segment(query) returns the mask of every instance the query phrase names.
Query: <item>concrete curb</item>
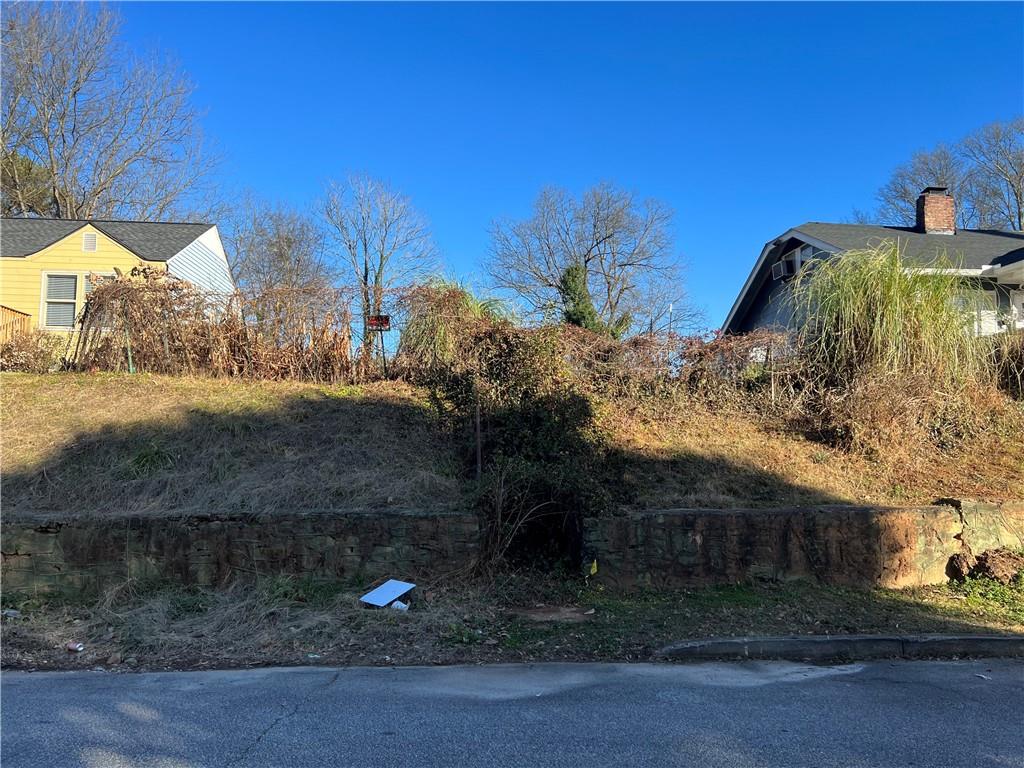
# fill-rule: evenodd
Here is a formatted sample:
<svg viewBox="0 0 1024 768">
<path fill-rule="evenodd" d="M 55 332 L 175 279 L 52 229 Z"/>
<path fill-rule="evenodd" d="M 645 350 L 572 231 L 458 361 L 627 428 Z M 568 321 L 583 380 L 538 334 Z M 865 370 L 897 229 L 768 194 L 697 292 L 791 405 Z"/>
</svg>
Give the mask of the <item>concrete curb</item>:
<svg viewBox="0 0 1024 768">
<path fill-rule="evenodd" d="M 801 661 L 824 661 L 845 659 L 973 657 L 1024 657 L 1024 635 L 833 635 L 819 636 L 711 638 L 680 642 L 665 647 L 657 653 L 657 657 L 680 661 L 695 661 L 719 659 L 783 659 Z"/>
</svg>

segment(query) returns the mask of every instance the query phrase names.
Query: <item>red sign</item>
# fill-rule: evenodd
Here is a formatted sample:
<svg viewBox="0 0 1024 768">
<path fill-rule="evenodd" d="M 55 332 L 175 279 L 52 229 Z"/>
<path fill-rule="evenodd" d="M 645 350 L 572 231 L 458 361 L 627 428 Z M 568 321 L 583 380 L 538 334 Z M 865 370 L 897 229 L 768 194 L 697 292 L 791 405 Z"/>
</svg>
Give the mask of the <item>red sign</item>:
<svg viewBox="0 0 1024 768">
<path fill-rule="evenodd" d="M 369 331 L 390 331 L 390 315 L 371 315 L 367 317 L 366 324 L 366 329 Z"/>
</svg>

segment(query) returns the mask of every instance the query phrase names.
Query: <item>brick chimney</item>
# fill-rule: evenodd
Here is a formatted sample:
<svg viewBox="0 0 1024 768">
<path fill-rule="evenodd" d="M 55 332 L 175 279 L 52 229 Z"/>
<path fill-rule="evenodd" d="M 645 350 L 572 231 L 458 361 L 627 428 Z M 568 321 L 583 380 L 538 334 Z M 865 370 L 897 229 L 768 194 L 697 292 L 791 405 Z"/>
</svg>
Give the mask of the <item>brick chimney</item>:
<svg viewBox="0 0 1024 768">
<path fill-rule="evenodd" d="M 932 234 L 955 234 L 955 202 L 947 187 L 935 186 L 929 186 L 922 191 L 917 200 L 916 207 L 916 231 Z"/>
</svg>

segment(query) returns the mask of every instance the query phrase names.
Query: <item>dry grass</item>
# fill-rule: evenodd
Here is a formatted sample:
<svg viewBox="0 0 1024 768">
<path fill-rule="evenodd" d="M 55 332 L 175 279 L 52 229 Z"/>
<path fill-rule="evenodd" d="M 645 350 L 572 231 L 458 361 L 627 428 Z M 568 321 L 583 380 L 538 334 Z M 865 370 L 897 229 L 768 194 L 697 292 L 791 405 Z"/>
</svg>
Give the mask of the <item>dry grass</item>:
<svg viewBox="0 0 1024 768">
<path fill-rule="evenodd" d="M 896 506 L 931 502 L 943 496 L 995 501 L 1024 497 L 1024 430 L 1019 419 L 977 436 L 961 450 L 945 452 L 934 449 L 904 453 L 895 444 L 891 453 L 873 457 L 828 446 L 791 431 L 779 429 L 770 417 L 726 408 L 712 411 L 699 403 L 684 401 L 671 410 L 660 405 L 656 410 L 603 407 L 601 423 L 612 432 L 614 449 L 625 458 L 625 478 L 634 492 L 636 505 L 651 507 L 770 507 L 830 503 L 866 503 Z"/>
<path fill-rule="evenodd" d="M 330 387 L 311 384 L 116 374 L 0 375 L 5 514 L 216 514 L 404 508 L 439 509 L 471 506 L 475 484 L 463 480 L 463 465 L 436 420 L 422 390 L 393 382 L 354 387 Z M 961 452 L 921 451 L 898 460 L 868 457 L 825 446 L 790 432 L 773 429 L 768 419 L 733 409 L 711 410 L 694 402 L 659 402 L 656 410 L 606 403 L 599 409 L 598 422 L 611 436 L 611 447 L 625 480 L 621 502 L 650 507 L 762 507 L 848 502 L 900 505 L 927 502 L 946 495 L 997 501 L 1024 496 L 1024 431 L 1007 427 L 977 436 Z"/>
<path fill-rule="evenodd" d="M 351 585 L 278 578 L 216 590 L 130 583 L 92 603 L 28 600 L 15 604 L 22 616 L 4 620 L 4 666 L 34 669 L 110 667 L 146 669 L 338 664 L 385 665 L 575 660 L 646 660 L 667 643 L 690 638 L 738 635 L 953 632 L 962 634 L 1024 631 L 1023 586 L 1002 587 L 993 581 L 903 590 L 836 588 L 805 583 L 755 584 L 619 595 L 556 576 L 528 572 L 475 583 L 420 585 L 408 613 L 361 608 Z M 86 652 L 72 656 L 63 649 L 69 639 L 86 643 Z"/>
<path fill-rule="evenodd" d="M 337 387 L 288 382 L 264 382 L 115 374 L 2 375 L 2 418 L 5 514 L 58 512 L 80 514 L 144 513 L 175 514 L 199 513 L 214 514 L 398 508 L 435 509 L 461 505 L 461 486 L 456 477 L 456 463 L 434 422 L 433 412 L 417 391 L 397 384 Z"/>
</svg>

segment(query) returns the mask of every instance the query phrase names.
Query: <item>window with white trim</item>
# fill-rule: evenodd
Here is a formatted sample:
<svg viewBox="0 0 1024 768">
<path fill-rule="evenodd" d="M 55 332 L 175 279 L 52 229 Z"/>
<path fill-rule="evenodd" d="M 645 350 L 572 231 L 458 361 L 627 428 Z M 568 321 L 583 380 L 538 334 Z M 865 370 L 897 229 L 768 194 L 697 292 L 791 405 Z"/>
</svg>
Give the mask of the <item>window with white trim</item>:
<svg viewBox="0 0 1024 768">
<path fill-rule="evenodd" d="M 53 328 L 73 328 L 77 313 L 77 298 L 78 274 L 46 274 L 44 278 L 45 282 L 45 326 Z"/>
<path fill-rule="evenodd" d="M 84 286 L 84 296 L 87 299 L 94 289 L 115 279 L 114 275 L 99 274 L 95 273 L 91 273 L 85 277 Z"/>
</svg>

